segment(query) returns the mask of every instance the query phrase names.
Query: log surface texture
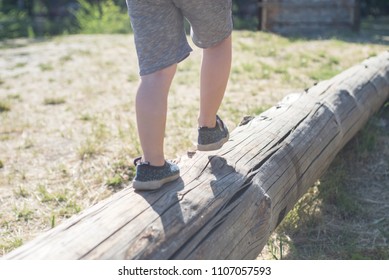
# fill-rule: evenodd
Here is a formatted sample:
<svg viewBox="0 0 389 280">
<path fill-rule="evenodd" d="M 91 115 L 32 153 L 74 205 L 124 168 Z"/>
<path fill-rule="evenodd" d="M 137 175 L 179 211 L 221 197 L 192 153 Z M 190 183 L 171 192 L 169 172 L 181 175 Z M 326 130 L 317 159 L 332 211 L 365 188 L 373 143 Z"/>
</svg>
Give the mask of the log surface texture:
<svg viewBox="0 0 389 280">
<path fill-rule="evenodd" d="M 180 160 L 181 178 L 158 191 L 150 192 L 135 192 L 130 186 L 88 209 L 5 256 L 4 259 L 255 259 L 267 242 L 271 233 L 303 194 L 323 173 L 340 150 L 364 125 L 369 118 L 382 106 L 389 96 L 389 51 L 344 71 L 330 80 L 321 82 L 304 92 L 289 95 L 280 103 L 254 118 L 247 118 L 231 134 L 230 140 L 217 152 L 197 152 L 192 158 L 184 157 Z"/>
</svg>

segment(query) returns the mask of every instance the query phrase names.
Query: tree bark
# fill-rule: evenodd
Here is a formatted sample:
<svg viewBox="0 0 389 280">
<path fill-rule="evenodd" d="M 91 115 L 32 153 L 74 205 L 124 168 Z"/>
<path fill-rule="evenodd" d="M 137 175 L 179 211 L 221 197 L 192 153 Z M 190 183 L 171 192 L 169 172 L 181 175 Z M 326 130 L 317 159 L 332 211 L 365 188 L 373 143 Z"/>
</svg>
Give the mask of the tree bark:
<svg viewBox="0 0 389 280">
<path fill-rule="evenodd" d="M 6 255 L 4 259 L 253 259 L 258 256 L 272 232 L 298 200 L 323 173 L 340 150 L 364 125 L 369 118 L 382 106 L 389 96 L 389 52 L 377 55 L 327 81 L 322 82 L 303 92 L 290 95 L 277 105 L 258 116 L 245 119 L 231 134 L 231 138 L 220 150 L 213 152 L 197 152 L 192 158 L 182 157 L 180 162 L 181 178 L 154 192 L 135 192 L 129 187 L 45 233 L 40 237 Z"/>
</svg>

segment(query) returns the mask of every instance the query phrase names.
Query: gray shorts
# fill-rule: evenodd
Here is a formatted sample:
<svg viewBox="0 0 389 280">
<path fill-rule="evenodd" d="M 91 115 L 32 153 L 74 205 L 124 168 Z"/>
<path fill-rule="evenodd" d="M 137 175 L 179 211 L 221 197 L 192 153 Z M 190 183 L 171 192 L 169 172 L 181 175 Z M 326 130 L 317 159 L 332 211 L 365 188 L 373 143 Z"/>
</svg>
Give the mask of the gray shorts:
<svg viewBox="0 0 389 280">
<path fill-rule="evenodd" d="M 127 4 L 134 34 L 139 63 L 140 73 L 141 76 L 146 75 L 165 68 L 181 61 L 187 57 L 192 50 L 188 43 L 184 27 L 184 17 L 188 20 L 191 26 L 191 34 L 193 42 L 200 48 L 208 48 L 213 46 L 225 39 L 231 34 L 233 25 L 231 12 L 232 0 L 127 0 Z"/>
</svg>

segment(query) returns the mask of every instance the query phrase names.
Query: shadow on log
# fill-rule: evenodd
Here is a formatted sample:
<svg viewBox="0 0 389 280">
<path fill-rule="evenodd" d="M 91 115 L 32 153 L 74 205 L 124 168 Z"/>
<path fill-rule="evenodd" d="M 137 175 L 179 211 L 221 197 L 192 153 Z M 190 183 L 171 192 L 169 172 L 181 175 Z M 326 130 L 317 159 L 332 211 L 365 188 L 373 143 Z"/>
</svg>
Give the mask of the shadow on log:
<svg viewBox="0 0 389 280">
<path fill-rule="evenodd" d="M 303 92 L 287 96 L 281 103 L 258 116 L 245 119 L 231 134 L 230 140 L 217 152 L 197 152 L 192 158 L 184 157 L 180 160 L 181 178 L 158 191 L 152 192 L 135 192 L 129 187 L 63 223 L 34 240 L 6 255 L 3 259 L 256 259 L 272 232 L 298 200 L 323 173 L 343 146 L 361 129 L 369 118 L 382 106 L 389 96 L 389 51 L 349 69 L 330 80 L 322 82 Z"/>
</svg>

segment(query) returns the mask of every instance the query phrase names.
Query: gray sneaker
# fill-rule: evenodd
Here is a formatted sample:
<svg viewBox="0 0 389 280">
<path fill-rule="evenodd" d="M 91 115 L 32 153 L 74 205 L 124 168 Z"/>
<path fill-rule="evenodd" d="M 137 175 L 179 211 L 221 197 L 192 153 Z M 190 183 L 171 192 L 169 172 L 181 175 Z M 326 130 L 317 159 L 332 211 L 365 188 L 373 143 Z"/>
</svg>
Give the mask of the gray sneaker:
<svg viewBox="0 0 389 280">
<path fill-rule="evenodd" d="M 223 144 L 227 142 L 229 138 L 229 133 L 228 129 L 220 118 L 216 115 L 216 125 L 214 128 L 202 127 L 198 128 L 198 142 L 197 149 L 200 151 L 210 151 L 220 149 L 223 145 Z"/>
<path fill-rule="evenodd" d="M 134 189 L 139 190 L 155 190 L 160 188 L 164 184 L 178 179 L 180 175 L 179 168 L 176 164 L 171 162 L 165 161 L 165 164 L 162 166 L 153 166 L 148 162 L 142 162 L 141 157 L 134 159 L 134 164 L 136 167 L 136 175 L 133 181 L 133 185 Z"/>
</svg>

